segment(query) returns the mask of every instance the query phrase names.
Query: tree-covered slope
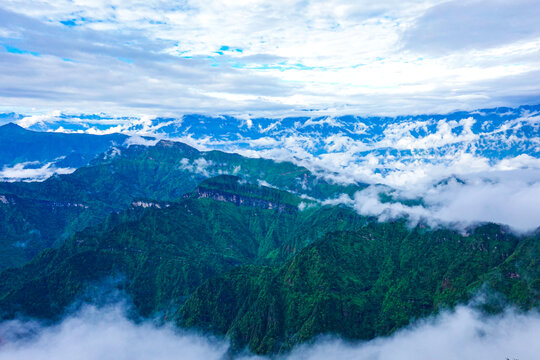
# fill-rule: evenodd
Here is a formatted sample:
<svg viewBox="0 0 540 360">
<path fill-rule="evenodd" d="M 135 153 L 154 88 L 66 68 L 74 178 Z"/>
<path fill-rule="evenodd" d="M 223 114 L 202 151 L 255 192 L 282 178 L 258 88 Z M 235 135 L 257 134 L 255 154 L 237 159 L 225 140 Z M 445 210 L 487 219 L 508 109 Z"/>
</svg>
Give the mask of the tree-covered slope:
<svg viewBox="0 0 540 360">
<path fill-rule="evenodd" d="M 194 327 L 229 336 L 237 350 L 247 346 L 254 352 L 263 354 L 289 350 L 292 345 L 307 341 L 321 334 L 336 334 L 351 339 L 369 339 L 390 333 L 416 319 L 436 312 L 442 308 L 466 301 L 485 284 L 507 297 L 510 302 L 526 308 L 540 305 L 540 271 L 537 263 L 540 247 L 539 236 L 519 239 L 495 224 L 482 226 L 466 237 L 449 230 L 408 229 L 403 223 L 392 223 L 371 223 L 358 231 L 329 233 L 325 238 L 308 246 L 281 267 L 238 267 L 224 275 L 207 280 L 187 301 L 178 316 L 178 323 L 183 326 Z"/>
<path fill-rule="evenodd" d="M 77 222 L 85 218 L 84 214 L 88 211 L 86 206 L 77 202 L 62 202 L 23 198 L 13 195 L 0 195 L 0 269 L 21 265 L 33 257 L 41 250 L 50 246 L 55 242 L 61 243 L 71 233 L 73 228 L 85 226 Z"/>
<path fill-rule="evenodd" d="M 178 199 L 196 187 L 199 182 L 219 174 L 236 174 L 254 183 L 269 184 L 301 194 L 323 199 L 343 193 L 352 193 L 362 188 L 362 185 L 341 186 L 318 178 L 305 169 L 288 162 L 277 162 L 265 159 L 251 158 L 217 151 L 203 152 L 179 142 L 161 141 L 154 146 L 132 146 L 113 149 L 101 155 L 89 164 L 70 174 L 54 176 L 42 182 L 29 183 L 25 182 L 9 183 L 0 181 L 0 196 L 9 197 L 14 201 L 0 203 L 0 211 L 10 215 L 0 219 L 0 232 L 0 247 L 7 250 L 0 255 L 0 269 L 14 265 L 19 265 L 30 259 L 32 254 L 51 246 L 60 244 L 67 236 L 104 220 L 109 213 L 127 209 L 135 199 L 149 199 L 161 201 L 170 201 Z M 36 211 L 33 205 L 42 202 L 61 204 L 78 204 L 81 206 L 56 213 L 53 228 L 49 217 L 37 218 L 28 215 Z M 24 250 L 14 245 L 37 236 L 40 240 L 29 243 L 30 247 Z M 6 259 L 7 253 L 17 253 L 16 257 Z M 7 218 L 13 218 L 16 222 L 7 222 Z"/>
<path fill-rule="evenodd" d="M 57 318 L 76 300 L 94 300 L 105 284 L 124 291 L 132 298 L 136 309 L 142 316 L 159 315 L 183 327 L 192 327 L 227 336 L 232 340 L 234 351 L 246 346 L 252 351 L 265 354 L 286 351 L 296 344 L 307 341 L 321 334 L 337 334 L 352 339 L 366 339 L 389 334 L 413 320 L 468 300 L 485 285 L 511 302 L 525 308 L 538 307 L 540 296 L 538 257 L 540 249 L 540 236 L 516 237 L 498 225 L 488 224 L 472 230 L 466 235 L 446 229 L 433 230 L 418 226 L 411 229 L 403 222 L 380 223 L 360 216 L 349 208 L 322 205 L 312 201 L 301 207 L 297 205 L 306 200 L 287 192 L 250 183 L 236 176 L 222 175 L 204 181 L 176 201 L 136 200 L 129 210 L 113 214 L 100 224 L 73 235 L 58 248 L 45 250 L 25 266 L 0 272 L 0 316 L 7 318 L 22 314 L 44 318 Z"/>
<path fill-rule="evenodd" d="M 90 286 L 109 277 L 119 279 L 119 286 L 130 294 L 138 310 L 144 315 L 171 309 L 176 311 L 183 302 L 204 280 L 221 274 L 239 265 L 252 264 L 269 265 L 280 264 L 308 244 L 320 238 L 329 231 L 358 229 L 365 220 L 348 209 L 315 205 L 302 211 L 292 205 L 301 201 L 292 195 L 275 189 L 242 183 L 238 177 L 222 176 L 203 184 L 178 202 L 161 202 L 139 201 L 131 210 L 113 215 L 105 223 L 76 234 L 56 250 L 46 250 L 22 268 L 6 270 L 0 276 L 0 308 L 7 317 L 19 311 L 32 316 L 47 317 L 58 315 Z M 214 189 L 215 199 L 200 195 L 209 188 Z M 244 199 L 243 204 L 231 200 L 230 193 Z M 225 190 L 218 194 L 220 188 Z"/>
</svg>

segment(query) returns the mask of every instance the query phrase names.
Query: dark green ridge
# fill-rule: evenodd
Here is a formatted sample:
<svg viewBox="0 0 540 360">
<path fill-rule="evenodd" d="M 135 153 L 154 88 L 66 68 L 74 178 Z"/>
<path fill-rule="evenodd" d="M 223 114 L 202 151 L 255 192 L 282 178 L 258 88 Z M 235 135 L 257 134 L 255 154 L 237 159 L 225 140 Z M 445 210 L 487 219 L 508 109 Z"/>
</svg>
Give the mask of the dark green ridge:
<svg viewBox="0 0 540 360">
<path fill-rule="evenodd" d="M 302 211 L 280 211 L 280 206 L 261 206 L 261 201 L 289 204 L 300 203 L 301 199 L 277 189 L 257 186 L 234 176 L 219 176 L 205 181 L 180 200 L 171 202 L 140 200 L 128 210 L 113 214 L 104 222 L 77 233 L 56 249 L 45 250 L 25 266 L 0 272 L 0 309 L 2 318 L 13 318 L 19 314 L 48 319 L 59 319 L 74 301 L 93 301 L 104 283 L 112 282 L 131 297 L 138 313 L 143 316 L 162 316 L 180 325 L 228 337 L 233 343 L 232 351 L 247 348 L 258 354 L 280 353 L 322 334 L 336 334 L 348 339 L 366 339 L 389 334 L 414 320 L 467 301 L 484 285 L 505 297 L 507 302 L 528 309 L 538 306 L 540 298 L 539 235 L 518 238 L 499 225 L 489 224 L 474 228 L 468 236 L 444 229 L 408 228 L 404 221 L 381 223 L 362 217 L 349 208 L 324 206 L 313 203 Z M 495 311 L 500 304 L 488 303 L 488 309 Z M 200 196 L 211 188 L 213 196 Z M 240 203 L 235 200 L 241 197 L 247 200 Z"/>
<path fill-rule="evenodd" d="M 232 341 L 233 351 L 245 348 L 259 354 L 272 354 L 290 350 L 292 346 L 309 341 L 322 334 L 338 335 L 347 339 L 362 340 L 388 335 L 416 319 L 437 313 L 441 309 L 467 302 L 487 284 L 488 293 L 504 296 L 506 300 L 502 306 L 496 295 L 485 303 L 486 308 L 494 311 L 509 303 L 527 309 L 540 306 L 540 236 L 519 239 L 507 233 L 500 226 L 491 224 L 479 227 L 469 237 L 447 230 L 408 229 L 402 222 L 388 223 L 371 223 L 357 231 L 328 233 L 323 239 L 309 245 L 283 265 L 274 267 L 246 266 L 238 267 L 223 275 L 208 280 L 193 293 L 176 317 L 180 326 L 194 327 L 216 334 L 225 335 Z"/>
<path fill-rule="evenodd" d="M 0 274 L 0 308 L 6 318 L 20 312 L 27 315 L 47 318 L 61 315 L 66 307 L 84 293 L 87 287 L 110 276 L 124 278 L 121 287 L 130 295 L 141 314 L 148 315 L 172 309 L 174 313 L 185 300 L 204 280 L 221 274 L 237 266 L 248 264 L 273 265 L 282 263 L 308 244 L 319 239 L 329 231 L 358 229 L 366 220 L 348 209 L 315 205 L 302 211 L 280 211 L 280 207 L 266 208 L 248 201 L 242 204 L 193 195 L 172 203 L 143 203 L 146 208 L 138 206 L 111 216 L 104 223 L 75 234 L 59 248 L 46 250 L 22 268 L 7 270 Z M 237 188 L 236 195 L 248 199 L 255 186 L 250 184 L 240 185 L 237 178 L 220 176 L 216 181 L 206 181 L 215 188 L 221 183 L 229 194 L 233 185 Z M 284 196 L 282 191 L 270 188 L 257 188 L 256 200 L 274 200 Z M 289 194 L 288 201 L 294 196 Z"/>
<path fill-rule="evenodd" d="M 97 157 L 87 166 L 79 168 L 71 174 L 54 176 L 42 182 L 29 183 L 25 182 L 10 183 L 0 182 L 0 195 L 12 199 L 9 203 L 0 202 L 0 212 L 5 215 L 0 221 L 0 269 L 20 265 L 29 260 L 38 252 L 48 247 L 57 247 L 70 235 L 89 226 L 100 224 L 109 214 L 127 209 L 135 199 L 150 199 L 154 201 L 174 201 L 191 191 L 203 180 L 218 174 L 236 174 L 256 185 L 258 181 L 264 181 L 280 188 L 322 199 L 333 197 L 343 193 L 351 194 L 363 188 L 362 184 L 345 186 L 337 185 L 316 177 L 306 169 L 287 162 L 276 162 L 272 160 L 248 158 L 218 151 L 202 152 L 183 143 L 168 141 L 160 141 L 154 146 L 133 146 L 113 149 Z M 32 208 L 33 204 L 48 203 L 52 211 L 51 216 L 33 216 L 37 208 Z M 57 226 L 48 226 L 52 220 Z"/>
</svg>

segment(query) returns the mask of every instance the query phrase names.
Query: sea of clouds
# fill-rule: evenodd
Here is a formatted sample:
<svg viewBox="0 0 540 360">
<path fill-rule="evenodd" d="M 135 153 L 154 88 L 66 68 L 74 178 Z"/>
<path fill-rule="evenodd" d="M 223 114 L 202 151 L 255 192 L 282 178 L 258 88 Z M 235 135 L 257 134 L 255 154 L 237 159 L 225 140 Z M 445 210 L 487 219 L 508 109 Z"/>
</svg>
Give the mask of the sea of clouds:
<svg viewBox="0 0 540 360">
<path fill-rule="evenodd" d="M 0 324 L 0 360 L 73 360 L 102 360 L 139 359 L 170 360 L 174 359 L 193 360 L 218 360 L 227 358 L 228 344 L 226 340 L 173 328 L 169 325 L 159 326 L 150 321 L 134 322 L 126 317 L 126 307 L 120 304 L 101 307 L 86 305 L 56 325 L 46 326 L 35 320 L 12 320 Z M 299 346 L 280 358 L 284 360 L 307 360 L 340 359 L 371 360 L 494 359 L 517 359 L 521 360 L 536 359 L 540 351 L 540 343 L 536 340 L 540 329 L 540 316 L 537 312 L 523 313 L 510 309 L 499 315 L 487 317 L 468 306 L 461 306 L 452 311 L 446 311 L 436 316 L 418 321 L 388 337 L 378 338 L 365 342 L 346 342 L 334 336 L 325 336 L 309 344 Z M 267 359 L 244 352 L 233 357 L 244 360 Z"/>
<path fill-rule="evenodd" d="M 540 106 L 524 106 L 519 108 L 499 108 L 435 115 L 402 116 L 393 118 L 385 117 L 330 116 L 310 117 L 256 118 L 246 115 L 236 117 L 220 116 L 188 115 L 175 118 L 163 118 L 148 116 L 128 117 L 72 115 L 54 112 L 47 115 L 21 116 L 13 117 L 19 125 L 35 130 L 100 134 L 120 132 L 132 135 L 125 145 L 154 145 L 155 141 L 141 136 L 179 140 L 204 151 L 216 149 L 252 157 L 262 157 L 283 161 L 291 161 L 307 168 L 319 176 L 338 183 L 366 183 L 368 188 L 352 197 L 338 195 L 333 199 L 327 199 L 327 203 L 352 205 L 362 215 L 378 216 L 381 220 L 407 216 L 413 225 L 422 221 L 434 226 L 449 226 L 461 229 L 483 222 L 504 223 L 517 233 L 533 232 L 540 226 L 540 179 Z M 27 179 L 31 172 L 38 172 L 41 180 L 55 172 L 52 164 L 40 169 L 26 169 L 20 165 L 1 171 L 4 178 Z M 386 202 L 382 199 L 389 196 L 398 202 Z"/>
</svg>

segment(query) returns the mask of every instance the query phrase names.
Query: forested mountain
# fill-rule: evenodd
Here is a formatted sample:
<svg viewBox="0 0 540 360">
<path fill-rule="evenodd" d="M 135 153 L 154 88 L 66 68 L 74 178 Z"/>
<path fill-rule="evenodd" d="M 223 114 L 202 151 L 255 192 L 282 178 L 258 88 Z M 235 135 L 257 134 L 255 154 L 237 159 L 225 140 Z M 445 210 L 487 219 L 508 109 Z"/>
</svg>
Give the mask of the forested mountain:
<svg viewBox="0 0 540 360">
<path fill-rule="evenodd" d="M 505 226 L 487 223 L 458 230 L 430 226 L 422 220 L 412 224 L 405 219 L 380 219 L 359 214 L 356 209 L 334 200 L 343 194 L 351 196 L 367 187 L 362 183 L 343 185 L 326 180 L 295 164 L 217 151 L 200 151 L 181 142 L 162 140 L 151 146 L 133 145 L 112 147 L 72 173 L 53 176 L 42 182 L 0 182 L 0 316 L 3 320 L 26 316 L 55 321 L 78 304 L 99 302 L 118 292 L 128 295 L 137 315 L 224 337 L 231 341 L 231 353 L 247 349 L 258 354 L 278 354 L 324 334 L 336 334 L 348 339 L 369 339 L 390 334 L 417 319 L 469 301 L 480 293 L 487 294 L 478 305 L 488 312 L 498 312 L 508 303 L 525 310 L 540 306 L 540 233 L 517 235 Z M 391 196 L 380 196 L 380 202 L 396 202 Z M 415 199 L 407 200 L 415 207 Z"/>
<path fill-rule="evenodd" d="M 271 188 L 239 183 L 239 177 L 221 176 L 216 179 L 208 180 L 177 202 L 161 202 L 137 201 L 129 210 L 110 216 L 104 223 L 77 233 L 56 250 L 46 250 L 31 262 L 20 269 L 7 270 L 0 275 L 0 307 L 6 316 L 21 312 L 34 316 L 47 317 L 58 315 L 90 285 L 107 277 L 119 278 L 119 287 L 126 289 L 142 314 L 148 315 L 171 308 L 174 312 L 202 281 L 238 266 L 248 264 L 279 265 L 308 244 L 320 238 L 329 231 L 358 229 L 365 220 L 350 210 L 337 207 L 323 207 L 316 205 L 300 211 L 296 205 L 301 200 L 292 194 Z"/>
<path fill-rule="evenodd" d="M 105 288 L 123 290 L 131 297 L 139 314 L 146 316 L 159 316 L 165 321 L 173 320 L 180 326 L 191 327 L 230 337 L 235 351 L 247 346 L 251 351 L 264 354 L 285 351 L 320 334 L 333 333 L 352 339 L 366 339 L 388 334 L 418 318 L 435 313 L 442 308 L 469 300 L 484 285 L 496 290 L 509 301 L 526 309 L 538 306 L 540 298 L 538 260 L 540 240 L 538 236 L 516 237 L 500 226 L 491 224 L 472 229 L 468 236 L 449 230 L 434 230 L 422 227 L 409 228 L 403 221 L 382 223 L 360 216 L 351 209 L 337 206 L 322 206 L 313 200 L 301 211 L 297 205 L 304 200 L 291 193 L 251 184 L 237 177 L 224 175 L 204 181 L 177 201 L 137 200 L 128 210 L 109 216 L 105 222 L 75 234 L 57 249 L 46 250 L 22 268 L 7 270 L 0 274 L 0 308 L 5 319 L 20 314 L 43 318 L 58 318 L 75 301 L 90 301 Z M 501 304 L 488 303 L 493 311 Z"/>
<path fill-rule="evenodd" d="M 387 335 L 417 319 L 468 301 L 484 287 L 507 297 L 502 301 L 497 298 L 484 300 L 489 310 L 499 310 L 507 304 L 506 300 L 525 309 L 538 306 L 540 299 L 540 270 L 537 263 L 540 252 L 540 236 L 519 239 L 506 233 L 499 225 L 486 225 L 476 229 L 467 237 L 448 230 L 433 231 L 420 228 L 409 229 L 401 222 L 384 224 L 371 222 L 359 230 L 331 232 L 322 239 L 308 246 L 283 265 L 276 267 L 238 267 L 221 276 L 209 279 L 195 291 L 180 311 L 178 323 L 184 326 L 193 326 L 228 336 L 239 350 L 247 345 L 251 351 L 264 354 L 290 350 L 292 346 L 312 339 L 321 334 L 336 334 L 349 339 L 366 339 Z"/>
<path fill-rule="evenodd" d="M 168 141 L 160 141 L 154 146 L 133 145 L 128 147 L 116 147 L 99 156 L 88 165 L 80 168 L 70 174 L 56 175 L 42 182 L 0 182 L 0 212 L 3 216 L 0 220 L 0 268 L 22 264 L 42 249 L 59 244 L 74 232 L 103 221 L 108 214 L 126 209 L 134 200 L 147 199 L 162 201 L 170 201 L 181 198 L 185 193 L 194 189 L 200 181 L 219 174 L 237 174 L 255 183 L 268 184 L 319 199 L 325 199 L 341 193 L 351 194 L 365 186 L 361 184 L 345 186 L 334 184 L 316 177 L 306 169 L 287 162 L 277 162 L 265 159 L 244 157 L 219 151 L 201 152 L 183 143 Z"/>
</svg>

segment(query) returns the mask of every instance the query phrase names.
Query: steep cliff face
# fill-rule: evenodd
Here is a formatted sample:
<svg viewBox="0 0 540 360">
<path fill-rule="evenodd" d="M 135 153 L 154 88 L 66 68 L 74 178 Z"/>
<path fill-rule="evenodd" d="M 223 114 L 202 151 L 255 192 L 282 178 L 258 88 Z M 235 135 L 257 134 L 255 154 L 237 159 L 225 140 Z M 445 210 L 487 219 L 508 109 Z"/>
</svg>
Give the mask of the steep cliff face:
<svg viewBox="0 0 540 360">
<path fill-rule="evenodd" d="M 264 209 L 273 210 L 280 212 L 285 212 L 292 213 L 298 210 L 298 208 L 291 205 L 274 202 L 263 199 L 246 196 L 213 189 L 207 189 L 199 187 L 195 190 L 196 198 L 207 198 L 219 201 L 229 202 L 239 206 L 246 206 Z"/>
<path fill-rule="evenodd" d="M 61 201 L 52 201 L 40 199 L 32 199 L 22 198 L 12 194 L 2 194 L 0 197 L 0 206 L 5 205 L 11 206 L 34 207 L 38 207 L 45 210 L 47 209 L 52 210 L 59 208 L 79 208 L 88 209 L 88 205 L 79 202 Z"/>
<path fill-rule="evenodd" d="M 298 207 L 299 201 L 290 194 L 286 192 L 271 188 L 247 183 L 239 177 L 227 175 L 222 175 L 207 180 L 202 183 L 191 193 L 186 194 L 185 197 L 203 198 L 232 203 L 238 206 L 245 206 L 263 209 L 274 210 L 280 213 L 284 212 L 291 213 L 298 211 Z"/>
<path fill-rule="evenodd" d="M 171 206 L 171 203 L 167 202 L 161 202 L 149 200 L 145 200 L 139 199 L 138 200 L 134 200 L 130 205 L 134 208 L 145 208 L 143 209 L 150 208 L 158 208 L 156 209 L 166 208 Z"/>
</svg>

